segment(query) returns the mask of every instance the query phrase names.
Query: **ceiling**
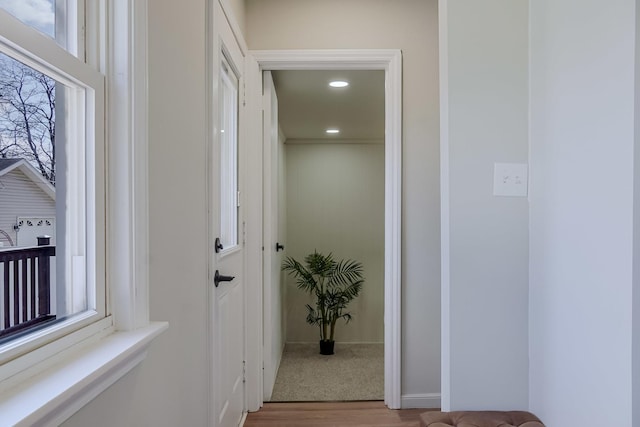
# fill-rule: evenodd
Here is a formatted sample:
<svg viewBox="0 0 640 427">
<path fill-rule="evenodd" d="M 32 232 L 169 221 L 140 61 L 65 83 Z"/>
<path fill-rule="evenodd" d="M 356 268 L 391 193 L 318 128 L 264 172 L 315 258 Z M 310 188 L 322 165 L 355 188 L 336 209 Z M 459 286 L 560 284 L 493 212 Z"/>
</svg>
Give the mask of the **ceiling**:
<svg viewBox="0 0 640 427">
<path fill-rule="evenodd" d="M 299 70 L 282 70 L 272 72 L 278 100 L 280 126 L 287 139 L 306 140 L 369 140 L 379 142 L 384 142 L 384 71 L 342 70 L 323 70 L 319 71 Z M 333 88 L 328 85 L 331 80 L 343 80 L 351 83 L 345 88 Z M 329 135 L 324 131 L 328 128 L 340 129 L 339 135 Z"/>
</svg>

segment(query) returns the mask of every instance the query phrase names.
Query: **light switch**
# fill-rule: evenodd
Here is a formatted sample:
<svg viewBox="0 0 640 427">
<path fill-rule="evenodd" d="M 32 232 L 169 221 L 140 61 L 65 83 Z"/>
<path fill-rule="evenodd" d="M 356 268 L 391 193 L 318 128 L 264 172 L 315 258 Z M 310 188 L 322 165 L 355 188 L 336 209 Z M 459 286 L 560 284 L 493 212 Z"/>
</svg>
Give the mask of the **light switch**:
<svg viewBox="0 0 640 427">
<path fill-rule="evenodd" d="M 528 169 L 527 164 L 513 163 L 494 163 L 494 196 L 526 197 L 528 193 Z"/>
</svg>

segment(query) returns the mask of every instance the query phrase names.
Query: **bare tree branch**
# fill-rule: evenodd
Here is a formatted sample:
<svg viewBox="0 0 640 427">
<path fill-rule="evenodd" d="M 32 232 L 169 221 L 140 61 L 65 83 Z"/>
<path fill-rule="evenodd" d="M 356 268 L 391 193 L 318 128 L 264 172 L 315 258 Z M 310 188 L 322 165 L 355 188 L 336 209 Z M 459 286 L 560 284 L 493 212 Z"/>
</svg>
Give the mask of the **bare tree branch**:
<svg viewBox="0 0 640 427">
<path fill-rule="evenodd" d="M 43 176 L 55 185 L 55 168 L 56 164 L 55 149 L 55 101 L 56 82 L 48 76 L 0 53 L 0 158 L 23 158 L 30 162 Z"/>
</svg>

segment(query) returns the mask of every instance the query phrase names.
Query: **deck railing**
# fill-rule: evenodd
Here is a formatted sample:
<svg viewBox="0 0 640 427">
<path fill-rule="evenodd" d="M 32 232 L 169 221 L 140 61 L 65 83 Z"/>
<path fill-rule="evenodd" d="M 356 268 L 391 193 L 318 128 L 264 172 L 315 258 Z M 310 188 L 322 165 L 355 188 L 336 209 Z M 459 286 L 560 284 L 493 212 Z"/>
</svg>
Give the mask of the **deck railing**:
<svg viewBox="0 0 640 427">
<path fill-rule="evenodd" d="M 4 250 L 0 250 L 0 276 L 2 280 L 2 288 L 0 295 L 0 306 L 2 313 L 0 320 L 0 340 L 45 322 L 55 319 L 55 315 L 51 314 L 51 257 L 55 255 L 55 246 L 49 245 L 49 239 L 38 237 L 38 246 Z"/>
</svg>

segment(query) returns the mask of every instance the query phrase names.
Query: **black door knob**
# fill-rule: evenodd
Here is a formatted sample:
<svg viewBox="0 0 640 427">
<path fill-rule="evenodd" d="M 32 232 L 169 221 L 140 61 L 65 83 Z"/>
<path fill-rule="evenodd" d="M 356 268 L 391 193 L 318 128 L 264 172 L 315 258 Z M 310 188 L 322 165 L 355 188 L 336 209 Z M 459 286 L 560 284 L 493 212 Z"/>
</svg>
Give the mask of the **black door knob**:
<svg viewBox="0 0 640 427">
<path fill-rule="evenodd" d="M 215 287 L 218 287 L 220 282 L 227 282 L 231 281 L 236 277 L 232 276 L 225 276 L 220 274 L 218 270 L 216 270 L 214 276 L 214 281 Z"/>
<path fill-rule="evenodd" d="M 284 250 L 284 246 L 282 244 L 278 243 L 276 243 L 276 250 L 277 252 L 281 250 Z"/>
<path fill-rule="evenodd" d="M 218 253 L 223 249 L 224 249 L 219 237 L 218 236 L 215 240 L 214 245 L 215 252 Z"/>
</svg>

